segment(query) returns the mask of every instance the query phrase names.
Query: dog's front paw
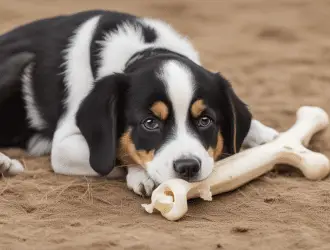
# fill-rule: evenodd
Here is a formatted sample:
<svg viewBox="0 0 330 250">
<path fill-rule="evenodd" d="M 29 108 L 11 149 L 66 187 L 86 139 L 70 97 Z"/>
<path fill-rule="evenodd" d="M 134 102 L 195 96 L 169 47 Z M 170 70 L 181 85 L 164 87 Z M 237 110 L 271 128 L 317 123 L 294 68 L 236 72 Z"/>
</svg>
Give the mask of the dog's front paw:
<svg viewBox="0 0 330 250">
<path fill-rule="evenodd" d="M 2 153 L 0 153 L 0 174 L 7 175 L 16 175 L 24 171 L 24 167 L 23 166 L 19 161 L 11 159 L 7 156 Z"/>
<path fill-rule="evenodd" d="M 137 167 L 129 167 L 128 169 L 128 173 L 126 177 L 127 185 L 129 189 L 134 191 L 137 194 L 141 196 L 151 196 L 152 193 L 155 187 L 156 186 L 154 182 L 147 173 L 144 169 Z"/>
</svg>

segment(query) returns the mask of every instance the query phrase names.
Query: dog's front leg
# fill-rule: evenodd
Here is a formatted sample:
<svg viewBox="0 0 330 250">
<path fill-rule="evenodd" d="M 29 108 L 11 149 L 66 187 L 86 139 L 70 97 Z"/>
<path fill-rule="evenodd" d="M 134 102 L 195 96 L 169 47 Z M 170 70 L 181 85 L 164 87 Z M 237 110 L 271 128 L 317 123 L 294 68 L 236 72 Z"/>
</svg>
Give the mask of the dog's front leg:
<svg viewBox="0 0 330 250">
<path fill-rule="evenodd" d="M 126 178 L 128 188 L 133 191 L 137 194 L 143 196 L 150 196 L 152 193 L 155 187 L 156 186 L 154 182 L 148 174 L 146 170 L 141 167 L 136 166 L 136 167 L 130 166 L 132 167 L 127 167 L 128 171 Z"/>
<path fill-rule="evenodd" d="M 89 157 L 90 157 L 89 148 L 87 143 L 85 139 L 80 133 L 78 128 L 74 126 L 65 125 L 56 131 L 53 142 L 51 156 L 51 162 L 52 168 L 55 173 L 66 175 L 87 176 L 99 176 L 99 174 L 93 170 L 90 164 Z M 109 179 L 121 179 L 125 177 L 126 171 L 122 168 L 117 168 L 113 169 L 111 173 L 106 177 Z"/>
<path fill-rule="evenodd" d="M 90 176 L 98 176 L 99 174 L 93 170 L 89 162 L 89 149 L 86 141 L 81 134 L 79 130 L 75 125 L 69 123 L 63 125 L 58 128 L 54 136 L 51 154 L 51 164 L 53 169 L 55 173 L 67 175 Z"/>
<path fill-rule="evenodd" d="M 52 167 L 55 173 L 67 175 L 92 176 L 98 176 L 99 174 L 92 169 L 89 163 L 89 150 L 87 145 L 84 139 L 81 134 L 75 134 L 67 137 L 60 142 L 54 144 L 52 149 L 51 156 L 51 161 Z"/>
</svg>

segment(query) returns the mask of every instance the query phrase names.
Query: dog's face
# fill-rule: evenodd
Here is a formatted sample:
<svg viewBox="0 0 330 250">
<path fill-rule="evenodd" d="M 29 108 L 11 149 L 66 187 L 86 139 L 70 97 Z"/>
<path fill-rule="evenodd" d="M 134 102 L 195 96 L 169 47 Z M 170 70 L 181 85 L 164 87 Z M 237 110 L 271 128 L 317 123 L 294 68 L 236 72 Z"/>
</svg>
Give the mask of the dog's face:
<svg viewBox="0 0 330 250">
<path fill-rule="evenodd" d="M 219 102 L 217 79 L 209 73 L 192 63 L 186 65 L 183 61 L 173 60 L 164 60 L 145 68 L 132 77 L 127 100 L 126 110 L 127 129 L 120 139 L 120 146 L 122 154 L 127 155 L 137 163 L 143 166 L 156 182 L 161 183 L 171 178 L 182 178 L 192 181 L 198 181 L 207 177 L 212 171 L 214 162 L 222 153 L 224 140 L 221 130 L 223 115 Z"/>
<path fill-rule="evenodd" d="M 115 81 L 108 81 L 107 85 L 120 86 L 115 90 L 102 90 L 116 92 L 121 85 L 126 87 L 116 95 L 117 104 L 115 108 L 116 115 L 109 113 L 103 114 L 110 119 L 116 119 L 116 124 L 104 125 L 99 124 L 100 127 L 107 126 L 116 128 L 116 155 L 123 164 L 138 164 L 145 168 L 155 182 L 160 183 L 172 178 L 180 178 L 190 181 L 199 181 L 208 177 L 213 170 L 214 162 L 224 154 L 231 154 L 237 151 L 249 129 L 251 116 L 247 108 L 237 97 L 226 80 L 219 75 L 211 72 L 185 58 L 159 58 L 155 60 L 147 60 Z M 110 134 L 105 134 L 103 139 L 107 136 L 115 136 Z"/>
</svg>

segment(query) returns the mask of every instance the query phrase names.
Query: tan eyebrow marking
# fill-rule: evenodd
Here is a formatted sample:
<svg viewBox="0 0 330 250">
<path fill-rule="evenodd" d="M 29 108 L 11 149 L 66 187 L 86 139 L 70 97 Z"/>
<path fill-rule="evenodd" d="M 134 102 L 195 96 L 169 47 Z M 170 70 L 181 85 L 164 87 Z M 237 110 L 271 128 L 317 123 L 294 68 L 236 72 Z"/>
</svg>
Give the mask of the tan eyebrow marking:
<svg viewBox="0 0 330 250">
<path fill-rule="evenodd" d="M 196 101 L 192 104 L 191 109 L 191 113 L 194 118 L 198 118 L 201 114 L 206 108 L 206 105 L 205 105 L 203 100 L 201 99 L 200 99 Z"/>
<path fill-rule="evenodd" d="M 166 120 L 168 116 L 169 113 L 167 105 L 163 102 L 161 101 L 157 101 L 159 102 L 156 102 L 152 105 L 151 110 L 154 114 L 156 116 L 162 120 Z"/>
</svg>

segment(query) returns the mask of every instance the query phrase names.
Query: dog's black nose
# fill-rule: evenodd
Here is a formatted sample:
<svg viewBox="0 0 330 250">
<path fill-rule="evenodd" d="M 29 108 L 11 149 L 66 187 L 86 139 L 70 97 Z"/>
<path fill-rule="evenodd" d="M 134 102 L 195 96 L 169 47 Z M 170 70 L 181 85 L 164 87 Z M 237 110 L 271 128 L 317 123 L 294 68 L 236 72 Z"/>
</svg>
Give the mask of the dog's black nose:
<svg viewBox="0 0 330 250">
<path fill-rule="evenodd" d="M 186 179 L 192 178 L 196 176 L 200 170 L 201 166 L 201 161 L 197 158 L 183 158 L 181 159 L 175 160 L 173 163 L 174 170 L 178 173 L 181 178 Z"/>
</svg>

